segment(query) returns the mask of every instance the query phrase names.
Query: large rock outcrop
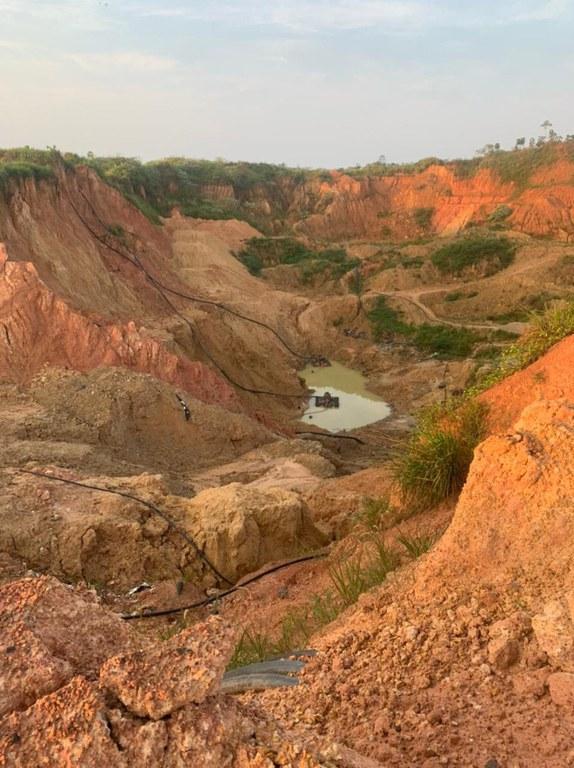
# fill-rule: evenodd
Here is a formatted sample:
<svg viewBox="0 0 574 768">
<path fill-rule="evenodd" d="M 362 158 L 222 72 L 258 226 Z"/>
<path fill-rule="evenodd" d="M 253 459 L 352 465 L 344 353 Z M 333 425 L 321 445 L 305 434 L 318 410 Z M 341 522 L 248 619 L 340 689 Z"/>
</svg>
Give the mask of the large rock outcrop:
<svg viewBox="0 0 574 768">
<path fill-rule="evenodd" d="M 29 566 L 69 579 L 109 585 L 117 589 L 126 589 L 144 580 L 154 581 L 184 577 L 197 585 L 213 585 L 217 578 L 190 543 L 190 536 L 220 573 L 232 581 L 263 566 L 267 562 L 295 556 L 303 549 L 321 546 L 326 540 L 312 522 L 306 506 L 297 493 L 276 488 L 258 488 L 237 483 L 204 491 L 191 499 L 170 494 L 158 476 L 144 475 L 126 478 L 91 477 L 79 480 L 95 487 L 115 489 L 156 505 L 167 519 L 135 500 L 92 489 L 16 474 L 0 498 L 0 551 L 25 560 Z M 77 476 L 64 472 L 63 477 L 74 480 Z"/>
<path fill-rule="evenodd" d="M 10 667 L 1 671 L 2 689 L 12 693 L 4 699 L 0 723 L 0 765 L 4 768 L 46 768 L 66 765 L 70 768 L 182 768 L 187 765 L 208 768 L 269 768 L 286 764 L 281 756 L 290 756 L 292 768 L 319 768 L 323 764 L 303 747 L 283 739 L 277 730 L 230 698 L 218 695 L 219 684 L 234 646 L 235 631 L 219 617 L 213 617 L 152 648 L 141 640 L 135 651 L 137 634 L 122 624 L 121 620 L 95 603 L 87 602 L 53 579 L 27 579 L 0 589 L 2 616 L 0 627 L 0 647 L 4 656 L 8 655 Z M 67 667 L 46 686 L 46 661 L 58 658 Z M 20 662 L 12 645 L 15 633 L 20 632 Z M 25 679 L 26 697 L 18 695 Z M 7 610 L 7 603 L 13 603 L 13 611 Z M 37 653 L 40 645 L 45 655 Z"/>
<path fill-rule="evenodd" d="M 325 543 L 325 538 L 313 524 L 306 506 L 298 494 L 283 489 L 248 486 L 234 483 L 226 486 L 204 490 L 185 505 L 185 524 L 194 534 L 200 546 L 213 563 L 232 581 L 259 568 L 267 562 L 293 556 L 304 548 L 317 547 Z"/>
</svg>

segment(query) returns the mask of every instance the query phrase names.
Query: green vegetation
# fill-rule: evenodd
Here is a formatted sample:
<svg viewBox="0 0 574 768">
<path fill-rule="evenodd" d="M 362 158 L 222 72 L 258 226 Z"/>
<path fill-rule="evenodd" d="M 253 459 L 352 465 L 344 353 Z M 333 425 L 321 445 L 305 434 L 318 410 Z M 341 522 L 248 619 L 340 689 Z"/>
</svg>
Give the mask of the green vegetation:
<svg viewBox="0 0 574 768">
<path fill-rule="evenodd" d="M 437 533 L 433 534 L 422 534 L 410 536 L 405 534 L 402 534 L 397 537 L 397 541 L 403 546 L 408 554 L 412 559 L 416 559 L 427 552 L 431 548 L 438 538 Z"/>
<path fill-rule="evenodd" d="M 549 293 L 545 291 L 540 292 L 529 296 L 523 301 L 522 305 L 506 312 L 495 315 L 489 315 L 488 319 L 492 321 L 501 323 L 520 322 L 528 322 L 532 316 L 533 312 L 539 312 L 545 310 L 549 303 L 560 298 L 555 294 Z"/>
<path fill-rule="evenodd" d="M 411 326 L 410 338 L 415 347 L 421 351 L 436 355 L 442 358 L 462 358 L 471 355 L 475 344 L 481 339 L 480 335 L 468 328 L 438 325 L 425 324 L 417 326 Z"/>
<path fill-rule="evenodd" d="M 314 632 L 332 621 L 345 609 L 356 602 L 360 595 L 372 588 L 384 582 L 388 574 L 398 566 L 399 562 L 398 554 L 386 546 L 383 539 L 374 535 L 370 540 L 372 554 L 364 565 L 360 557 L 350 558 L 331 567 L 329 571 L 332 588 L 322 595 L 314 594 L 306 605 L 289 611 L 283 618 L 278 636 L 274 638 L 265 633 L 248 629 L 243 632 L 230 663 L 231 668 L 267 659 L 305 646 Z"/>
<path fill-rule="evenodd" d="M 442 404 L 436 404 L 420 412 L 414 433 L 397 457 L 396 478 L 405 498 L 416 508 L 428 508 L 460 491 L 466 479 L 475 448 L 485 435 L 485 406 L 474 400 L 452 400 Z"/>
<path fill-rule="evenodd" d="M 54 150 L 35 150 L 29 147 L 18 149 L 0 149 L 0 189 L 8 189 L 13 180 L 32 178 L 36 180 L 41 180 L 54 178 L 54 167 L 55 157 Z"/>
<path fill-rule="evenodd" d="M 529 330 L 514 343 L 505 348 L 495 369 L 481 378 L 468 392 L 469 396 L 486 389 L 512 374 L 526 367 L 543 355 L 553 346 L 564 338 L 574 333 L 574 300 L 562 300 L 551 303 L 544 311 L 531 314 L 529 318 L 531 326 Z"/>
<path fill-rule="evenodd" d="M 313 250 L 295 238 L 283 237 L 276 238 L 251 238 L 237 255 L 238 259 L 247 267 L 252 274 L 258 275 L 263 267 L 275 266 L 279 264 L 296 265 L 301 266 L 301 276 L 304 282 L 309 282 L 316 274 L 325 273 L 332 279 L 338 279 L 361 263 L 359 259 L 349 259 L 345 250 L 340 248 L 329 248 L 321 250 Z"/>
<path fill-rule="evenodd" d="M 471 291 L 467 292 L 463 291 L 455 291 L 445 294 L 445 301 L 452 302 L 459 301 L 459 300 L 472 298 L 478 296 L 478 291 Z"/>
<path fill-rule="evenodd" d="M 489 340 L 494 341 L 504 341 L 515 340 L 520 334 L 515 332 L 509 331 L 502 329 L 496 329 L 489 332 Z"/>
<path fill-rule="evenodd" d="M 368 531 L 377 531 L 383 528 L 393 513 L 388 499 L 384 497 L 365 497 L 362 501 L 361 509 L 357 517 L 358 522 L 365 526 Z"/>
<path fill-rule="evenodd" d="M 385 270 L 397 267 L 410 268 L 417 268 L 423 266 L 424 260 L 420 257 L 403 254 L 398 250 L 392 249 L 386 251 L 382 250 L 375 254 L 375 258 L 382 260 L 382 264 L 381 269 Z"/>
<path fill-rule="evenodd" d="M 482 339 L 480 335 L 470 329 L 444 325 L 433 325 L 426 323 L 419 325 L 413 325 L 405 322 L 397 311 L 388 305 L 386 297 L 380 296 L 376 301 L 368 316 L 372 326 L 375 341 L 389 340 L 399 335 L 422 352 L 437 355 L 444 358 L 454 358 L 467 357 L 471 355 L 475 344 Z"/>
<path fill-rule="evenodd" d="M 507 205 L 500 205 L 488 216 L 488 221 L 494 224 L 499 224 L 503 222 L 513 213 L 513 209 Z"/>
<path fill-rule="evenodd" d="M 414 209 L 413 217 L 418 227 L 425 230 L 429 228 L 431 224 L 435 209 L 432 207 L 422 207 Z"/>
<path fill-rule="evenodd" d="M 431 256 L 431 261 L 438 270 L 444 274 L 460 275 L 467 269 L 471 267 L 484 267 L 487 275 L 490 275 L 505 268 L 513 261 L 516 245 L 506 237 L 484 236 L 473 235 L 460 238 L 437 249 Z"/>
</svg>

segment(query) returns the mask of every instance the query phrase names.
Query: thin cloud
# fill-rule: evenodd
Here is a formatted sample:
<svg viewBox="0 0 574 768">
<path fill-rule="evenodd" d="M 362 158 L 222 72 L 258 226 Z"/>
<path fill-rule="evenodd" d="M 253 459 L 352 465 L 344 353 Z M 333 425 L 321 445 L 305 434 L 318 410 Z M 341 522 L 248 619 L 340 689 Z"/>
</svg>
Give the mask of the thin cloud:
<svg viewBox="0 0 574 768">
<path fill-rule="evenodd" d="M 80 53 L 68 54 L 64 57 L 86 70 L 96 72 L 107 72 L 121 70 L 144 73 L 148 72 L 163 72 L 174 71 L 177 67 L 177 63 L 174 59 L 135 51 L 94 54 L 84 54 Z"/>
<path fill-rule="evenodd" d="M 472 7 L 446 0 L 286 0 L 272 3 L 267 0 L 243 0 L 231 3 L 224 0 L 207 0 L 199 5 L 193 2 L 176 4 L 171 6 L 154 2 L 140 2 L 131 6 L 131 11 L 139 16 L 184 19 L 191 21 L 226 23 L 239 26 L 254 25 L 271 26 L 299 32 L 330 31 L 376 28 L 395 29 L 450 27 L 480 27 L 559 19 L 568 14 L 571 8 L 571 0 L 508 0 L 504 1 L 487 0 L 480 12 Z"/>
<path fill-rule="evenodd" d="M 24 21 L 57 22 L 66 27 L 77 28 L 94 31 L 106 28 L 109 24 L 109 15 L 106 14 L 107 6 L 97 0 L 0 0 L 0 14 L 6 19 L 18 22 Z"/>
</svg>

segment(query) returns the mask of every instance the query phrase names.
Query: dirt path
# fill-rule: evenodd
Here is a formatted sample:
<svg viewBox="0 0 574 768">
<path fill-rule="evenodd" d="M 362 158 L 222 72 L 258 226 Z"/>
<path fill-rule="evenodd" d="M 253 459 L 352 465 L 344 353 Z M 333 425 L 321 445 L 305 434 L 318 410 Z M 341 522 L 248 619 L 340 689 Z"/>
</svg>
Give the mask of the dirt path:
<svg viewBox="0 0 574 768">
<path fill-rule="evenodd" d="M 432 323 L 456 327 L 462 327 L 489 330 L 503 330 L 521 334 L 528 327 L 528 323 L 514 322 L 502 324 L 491 322 L 480 323 L 449 320 L 438 316 L 422 301 L 423 297 L 439 293 L 446 293 L 453 290 L 460 290 L 461 282 L 454 282 L 435 286 L 428 286 L 387 292 L 375 291 L 369 291 L 365 297 L 378 295 L 405 301 L 419 309 L 425 318 Z M 490 278 L 485 278 L 481 283 L 495 282 L 503 278 L 507 280 L 561 259 L 563 254 L 556 251 L 554 242 L 551 249 L 547 247 L 543 256 L 538 258 L 534 256 L 522 262 L 512 264 L 502 273 L 498 273 Z"/>
</svg>

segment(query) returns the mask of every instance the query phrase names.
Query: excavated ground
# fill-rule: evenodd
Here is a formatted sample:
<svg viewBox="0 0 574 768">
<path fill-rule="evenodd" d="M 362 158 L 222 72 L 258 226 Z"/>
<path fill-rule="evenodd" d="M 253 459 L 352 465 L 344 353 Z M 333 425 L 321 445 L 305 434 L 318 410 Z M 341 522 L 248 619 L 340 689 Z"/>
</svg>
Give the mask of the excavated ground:
<svg viewBox="0 0 574 768">
<path fill-rule="evenodd" d="M 491 435 L 479 449 L 460 500 L 388 526 L 386 544 L 398 548 L 401 535 L 439 538 L 430 553 L 413 564 L 405 553 L 384 586 L 369 593 L 309 641 L 320 653 L 305 669 L 298 687 L 231 700 L 216 691 L 241 627 L 277 636 L 283 619 L 332 587 L 332 568 L 349 556 L 369 559 L 373 547 L 358 519 L 366 498 L 393 495 L 390 457 L 411 424 L 412 409 L 465 385 L 473 363 L 438 361 L 394 344 L 373 345 L 357 297 L 312 287 L 303 296 L 298 281 L 274 271 L 267 282 L 252 277 L 231 253 L 257 232 L 242 222 L 192 221 L 175 213 L 158 229 L 88 170 L 62 175 L 57 186 L 25 183 L 0 212 L 0 566 L 1 642 L 10 663 L 1 673 L 0 765 L 130 766 L 230 765 L 234 768 L 424 766 L 526 768 L 574 765 L 574 619 L 572 593 L 573 404 L 572 336 L 532 366 L 487 392 Z M 374 270 L 368 275 L 364 301 L 391 292 L 408 320 L 498 327 L 484 316 L 516 308 L 540 289 L 562 297 L 572 281 L 570 246 L 521 237 L 517 260 L 505 271 L 487 278 L 440 283 L 430 268 Z M 325 354 L 366 371 L 371 388 L 393 404 L 394 418 L 354 432 L 364 443 L 298 434 L 301 354 Z M 319 550 L 325 557 L 287 567 L 199 611 L 126 625 L 99 605 L 89 587 L 95 587 L 112 611 L 176 608 L 213 594 L 213 588 L 258 573 L 272 562 Z M 182 293 L 217 302 L 276 330 L 282 336 L 211 304 L 190 302 Z M 443 297 L 458 289 L 479 294 L 461 304 Z M 44 573 L 81 585 L 76 592 L 36 573 Z M 130 596 L 127 591 L 145 580 L 153 586 Z M 459 211 L 445 229 L 473 214 Z M 157 648 L 158 638 L 180 633 Z M 138 498 L 107 494 L 105 488 Z"/>
</svg>

